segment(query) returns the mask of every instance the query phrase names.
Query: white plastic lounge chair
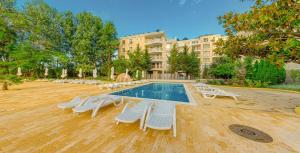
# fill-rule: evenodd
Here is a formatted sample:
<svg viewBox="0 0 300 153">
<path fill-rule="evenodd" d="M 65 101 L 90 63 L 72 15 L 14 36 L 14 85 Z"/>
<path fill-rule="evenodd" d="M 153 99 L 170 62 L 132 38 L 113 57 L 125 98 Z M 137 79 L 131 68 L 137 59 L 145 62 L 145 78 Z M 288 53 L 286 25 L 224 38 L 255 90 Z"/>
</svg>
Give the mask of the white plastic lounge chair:
<svg viewBox="0 0 300 153">
<path fill-rule="evenodd" d="M 215 98 L 218 96 L 231 97 L 235 100 L 237 101 L 238 100 L 237 98 L 239 95 L 227 92 L 224 91 L 219 89 L 214 89 L 216 90 L 200 90 L 201 93 L 204 98 L 214 99 Z"/>
<path fill-rule="evenodd" d="M 159 102 L 152 105 L 153 107 L 148 109 L 147 115 L 144 127 L 144 130 L 145 132 L 147 127 L 159 130 L 166 130 L 173 129 L 173 136 L 176 137 L 176 104 L 174 103 L 163 102 Z"/>
<path fill-rule="evenodd" d="M 108 105 L 113 104 L 116 106 L 123 103 L 122 97 L 114 95 L 100 95 L 98 96 L 92 96 L 88 98 L 88 99 L 77 106 L 73 108 L 73 112 L 76 113 L 80 113 L 88 111 L 92 111 L 92 113 L 91 117 L 94 118 L 97 114 L 98 110 L 103 107 Z M 120 102 L 118 105 L 117 102 Z"/>
<path fill-rule="evenodd" d="M 58 104 L 57 107 L 63 109 L 64 110 L 65 109 L 72 108 L 80 104 L 82 100 L 80 97 L 76 97 L 71 100 L 71 101 Z"/>
<path fill-rule="evenodd" d="M 132 102 L 128 102 L 123 109 L 121 113 L 115 119 L 117 124 L 119 124 L 119 122 L 126 123 L 133 123 L 139 120 L 140 120 L 140 129 L 142 129 L 144 124 L 144 122 L 148 108 L 151 106 L 152 102 L 152 101 L 145 100 L 143 101 L 138 103 Z M 133 105 L 131 108 L 130 105 Z"/>
<path fill-rule="evenodd" d="M 207 86 L 196 86 L 196 88 L 197 88 L 201 91 L 205 90 L 206 91 L 214 91 L 219 89 L 215 88 L 214 88 L 210 86 L 206 85 Z"/>
<path fill-rule="evenodd" d="M 193 84 L 193 86 L 198 87 L 202 87 L 209 86 L 207 84 L 203 83 L 199 83 L 201 82 Z"/>
<path fill-rule="evenodd" d="M 125 82 L 124 85 L 126 86 L 128 86 L 135 85 L 131 82 Z"/>
<path fill-rule="evenodd" d="M 105 83 L 99 85 L 97 86 L 101 89 L 103 89 L 107 88 L 107 84 L 103 84 Z"/>
</svg>

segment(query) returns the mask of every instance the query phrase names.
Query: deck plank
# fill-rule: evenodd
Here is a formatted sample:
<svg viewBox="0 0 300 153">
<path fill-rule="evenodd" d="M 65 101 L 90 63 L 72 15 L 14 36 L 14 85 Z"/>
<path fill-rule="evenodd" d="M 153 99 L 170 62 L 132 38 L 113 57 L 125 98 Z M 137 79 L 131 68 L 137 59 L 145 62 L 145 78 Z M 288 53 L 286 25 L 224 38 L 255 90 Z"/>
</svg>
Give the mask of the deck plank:
<svg viewBox="0 0 300 153">
<path fill-rule="evenodd" d="M 197 103 L 197 106 L 183 105 L 177 105 L 177 138 L 172 137 L 172 131 L 160 131 L 149 129 L 145 132 L 139 130 L 139 124 L 122 124 L 116 125 L 113 118 L 121 111 L 124 105 L 118 107 L 110 106 L 100 110 L 98 115 L 94 119 L 90 118 L 91 113 L 89 112 L 77 115 L 72 114 L 70 110 L 61 111 L 55 106 L 60 102 L 69 100 L 77 95 L 93 95 L 110 92 L 107 90 L 99 90 L 96 86 L 90 85 L 58 84 L 47 82 L 30 82 L 15 86 L 8 91 L 0 91 L 0 152 L 111 152 L 151 152 L 155 153 L 159 152 L 174 153 L 193 152 L 197 153 L 202 152 L 265 152 L 300 152 L 300 116 L 292 115 L 289 109 L 277 106 L 285 106 L 283 103 L 276 106 L 284 111 L 274 111 L 271 106 L 274 94 L 276 101 L 290 99 L 289 105 L 295 101 L 300 101 L 300 95 L 296 93 L 285 93 L 277 91 L 264 91 L 248 89 L 225 88 L 234 92 L 240 92 L 242 100 L 238 102 L 228 98 L 204 99 L 199 95 L 194 87 L 187 83 L 188 88 Z M 231 124 L 242 124 L 252 126 L 270 134 L 273 138 L 274 142 L 266 144 L 251 141 L 236 135 L 231 132 L 227 127 Z M 254 100 L 255 97 L 264 98 L 267 102 L 264 103 L 259 100 Z"/>
</svg>

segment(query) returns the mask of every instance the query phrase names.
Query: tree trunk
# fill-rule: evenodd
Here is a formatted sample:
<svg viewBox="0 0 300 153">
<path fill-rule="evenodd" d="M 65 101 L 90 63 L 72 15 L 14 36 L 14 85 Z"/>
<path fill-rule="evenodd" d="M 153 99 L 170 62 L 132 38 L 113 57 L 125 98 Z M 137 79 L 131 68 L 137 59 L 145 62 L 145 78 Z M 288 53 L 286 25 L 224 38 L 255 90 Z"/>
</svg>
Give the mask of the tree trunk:
<svg viewBox="0 0 300 153">
<path fill-rule="evenodd" d="M 8 90 L 8 84 L 5 80 L 2 87 L 2 90 Z"/>
</svg>

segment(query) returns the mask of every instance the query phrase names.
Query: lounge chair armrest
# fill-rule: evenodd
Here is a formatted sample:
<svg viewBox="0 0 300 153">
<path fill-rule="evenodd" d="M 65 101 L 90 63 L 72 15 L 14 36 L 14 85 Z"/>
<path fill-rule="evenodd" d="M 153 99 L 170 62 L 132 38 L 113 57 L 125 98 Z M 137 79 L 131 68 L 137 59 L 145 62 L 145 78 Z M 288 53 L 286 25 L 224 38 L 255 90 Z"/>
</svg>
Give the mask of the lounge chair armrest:
<svg viewBox="0 0 300 153">
<path fill-rule="evenodd" d="M 122 113 L 126 111 L 125 110 L 129 108 L 129 105 L 133 102 L 130 102 L 126 103 L 126 104 L 124 108 L 123 107 Z"/>
</svg>

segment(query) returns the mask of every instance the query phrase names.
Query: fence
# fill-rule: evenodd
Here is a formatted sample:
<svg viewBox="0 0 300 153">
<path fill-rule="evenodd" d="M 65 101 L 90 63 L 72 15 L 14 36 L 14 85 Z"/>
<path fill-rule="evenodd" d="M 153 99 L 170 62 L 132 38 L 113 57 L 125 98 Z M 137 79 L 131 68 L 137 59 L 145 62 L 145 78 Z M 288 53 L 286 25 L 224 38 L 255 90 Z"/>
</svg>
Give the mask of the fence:
<svg viewBox="0 0 300 153">
<path fill-rule="evenodd" d="M 162 80 L 193 80 L 196 78 L 192 76 L 188 76 L 183 74 L 176 74 L 178 75 L 169 73 L 165 73 L 163 74 L 148 74 L 146 75 L 146 79 Z"/>
</svg>

